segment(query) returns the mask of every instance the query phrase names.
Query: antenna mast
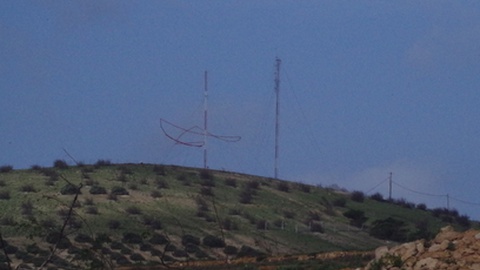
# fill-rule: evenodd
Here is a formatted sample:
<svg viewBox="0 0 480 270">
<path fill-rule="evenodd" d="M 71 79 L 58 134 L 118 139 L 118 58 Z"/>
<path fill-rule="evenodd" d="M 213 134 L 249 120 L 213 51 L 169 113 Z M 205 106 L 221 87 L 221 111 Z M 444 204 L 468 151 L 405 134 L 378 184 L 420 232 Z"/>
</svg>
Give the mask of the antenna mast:
<svg viewBox="0 0 480 270">
<path fill-rule="evenodd" d="M 207 141 L 208 131 L 207 127 L 208 115 L 208 103 L 207 105 L 208 97 L 208 80 L 207 82 L 208 75 L 207 71 L 205 71 L 204 76 L 204 126 L 203 130 L 204 132 L 203 136 L 204 144 L 203 142 L 204 154 L 204 167 L 206 170 L 207 166 Z"/>
<path fill-rule="evenodd" d="M 275 151 L 274 172 L 274 178 L 277 179 L 278 177 L 278 163 L 279 147 L 278 142 L 279 144 L 279 105 L 280 83 L 280 68 L 281 60 L 278 58 L 276 58 L 275 71 L 275 76 L 274 81 L 275 85 L 276 101 L 276 110 L 275 131 Z"/>
</svg>

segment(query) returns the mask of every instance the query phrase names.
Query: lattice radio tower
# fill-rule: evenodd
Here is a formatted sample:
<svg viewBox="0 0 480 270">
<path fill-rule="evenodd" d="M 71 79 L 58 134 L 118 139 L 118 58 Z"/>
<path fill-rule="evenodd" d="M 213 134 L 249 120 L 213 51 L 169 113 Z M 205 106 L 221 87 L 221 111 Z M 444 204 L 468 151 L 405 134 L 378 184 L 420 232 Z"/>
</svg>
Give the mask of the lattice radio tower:
<svg viewBox="0 0 480 270">
<path fill-rule="evenodd" d="M 203 148 L 203 166 L 205 169 L 208 168 L 207 157 L 208 159 L 207 150 L 207 139 L 211 137 L 227 142 L 237 142 L 242 138 L 239 136 L 233 136 L 217 135 L 213 134 L 208 131 L 208 73 L 209 72 L 205 71 L 204 76 L 204 119 L 203 128 L 196 126 L 187 129 L 180 126 L 174 124 L 162 118 L 160 120 L 160 126 L 163 132 L 166 137 L 172 140 L 177 144 L 179 144 L 191 147 L 199 147 Z M 192 135 L 195 137 L 203 137 L 203 140 L 199 141 L 187 141 L 184 137 L 188 135 Z M 177 137 L 166 131 L 166 125 L 167 125 L 173 128 L 177 131 Z"/>
<path fill-rule="evenodd" d="M 279 106 L 280 84 L 280 69 L 281 61 L 277 56 L 275 63 L 275 71 L 274 78 L 275 88 L 274 88 L 276 96 L 275 117 L 275 147 L 274 168 L 274 178 L 278 180 L 278 168 L 279 146 Z"/>
</svg>

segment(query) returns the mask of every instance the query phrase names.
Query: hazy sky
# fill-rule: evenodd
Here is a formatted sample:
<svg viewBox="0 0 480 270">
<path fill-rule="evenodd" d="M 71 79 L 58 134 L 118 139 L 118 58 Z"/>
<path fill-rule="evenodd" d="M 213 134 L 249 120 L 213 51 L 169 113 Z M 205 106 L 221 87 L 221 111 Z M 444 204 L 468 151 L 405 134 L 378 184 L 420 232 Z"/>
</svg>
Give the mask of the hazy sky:
<svg viewBox="0 0 480 270">
<path fill-rule="evenodd" d="M 203 125 L 203 103 L 204 71 L 209 73 L 209 133 L 242 136 L 241 142 L 229 143 L 212 138 L 208 139 L 209 167 L 273 177 L 274 137 L 274 65 L 276 57 L 281 58 L 279 178 L 326 186 L 334 184 L 352 190 L 388 195 L 387 176 L 393 171 L 393 197 L 426 204 L 430 207 L 446 207 L 449 193 L 450 207 L 479 220 L 480 130 L 480 1 L 474 1 L 182 1 L 0 1 L 0 165 L 12 165 L 18 169 L 34 165 L 51 166 L 56 158 L 73 163 L 63 149 L 80 161 L 91 164 L 102 158 L 116 162 L 138 162 L 171 164 L 203 167 L 202 149 L 176 145 L 163 134 L 159 124 L 160 117 L 185 128 Z M 181 132 L 170 127 L 169 132 Z"/>
</svg>

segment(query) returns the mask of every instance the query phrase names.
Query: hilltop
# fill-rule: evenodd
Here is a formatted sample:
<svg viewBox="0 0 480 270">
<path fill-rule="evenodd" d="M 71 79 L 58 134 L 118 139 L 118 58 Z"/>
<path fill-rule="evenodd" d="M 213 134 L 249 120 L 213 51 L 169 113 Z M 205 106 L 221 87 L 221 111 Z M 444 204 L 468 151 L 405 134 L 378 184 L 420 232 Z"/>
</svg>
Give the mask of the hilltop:
<svg viewBox="0 0 480 270">
<path fill-rule="evenodd" d="M 378 194 L 367 196 L 361 192 L 340 190 L 237 173 L 166 165 L 144 164 L 115 164 L 102 160 L 93 165 L 68 166 L 65 162 L 58 160 L 51 169 L 35 166 L 27 170 L 13 170 L 6 165 L 0 169 L 0 235 L 2 239 L 0 257 L 0 269 L 12 269 L 17 266 L 63 268 L 111 268 L 123 265 L 165 265 L 177 262 L 204 260 L 230 260 L 247 257 L 288 256 L 343 251 L 371 251 L 378 247 L 423 238 L 430 239 L 443 227 L 449 224 L 462 231 L 479 225 L 452 209 L 429 209 L 423 204 L 417 205 L 401 200 L 387 201 Z M 371 258 L 367 256 L 359 261 L 366 262 Z M 354 257 L 354 263 L 361 263 Z"/>
</svg>

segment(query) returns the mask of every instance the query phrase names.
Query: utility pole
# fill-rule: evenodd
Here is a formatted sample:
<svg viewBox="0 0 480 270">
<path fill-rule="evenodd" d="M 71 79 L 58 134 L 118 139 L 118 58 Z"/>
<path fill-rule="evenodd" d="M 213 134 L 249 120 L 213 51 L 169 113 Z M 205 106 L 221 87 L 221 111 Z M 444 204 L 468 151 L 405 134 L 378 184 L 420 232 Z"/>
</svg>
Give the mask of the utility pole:
<svg viewBox="0 0 480 270">
<path fill-rule="evenodd" d="M 389 201 L 393 200 L 392 199 L 392 177 L 393 173 L 391 172 L 390 171 L 389 178 Z"/>
<path fill-rule="evenodd" d="M 276 101 L 276 111 L 275 132 L 275 151 L 274 170 L 274 178 L 278 180 L 278 167 L 279 145 L 279 105 L 280 83 L 280 70 L 281 60 L 278 58 L 276 58 L 275 71 L 275 76 L 274 81 L 275 85 Z"/>
<path fill-rule="evenodd" d="M 208 83 L 207 79 L 208 75 L 207 71 L 205 71 L 204 76 L 204 126 L 203 130 L 204 132 L 204 136 L 203 140 L 204 140 L 203 144 L 204 152 L 204 169 L 208 169 L 207 162 L 207 143 L 208 131 L 207 127 L 208 115 L 207 116 L 208 110 L 208 103 L 207 105 L 208 97 Z"/>
<path fill-rule="evenodd" d="M 450 210 L 450 202 L 449 195 L 447 192 L 446 196 L 447 200 L 447 210 Z"/>
</svg>

